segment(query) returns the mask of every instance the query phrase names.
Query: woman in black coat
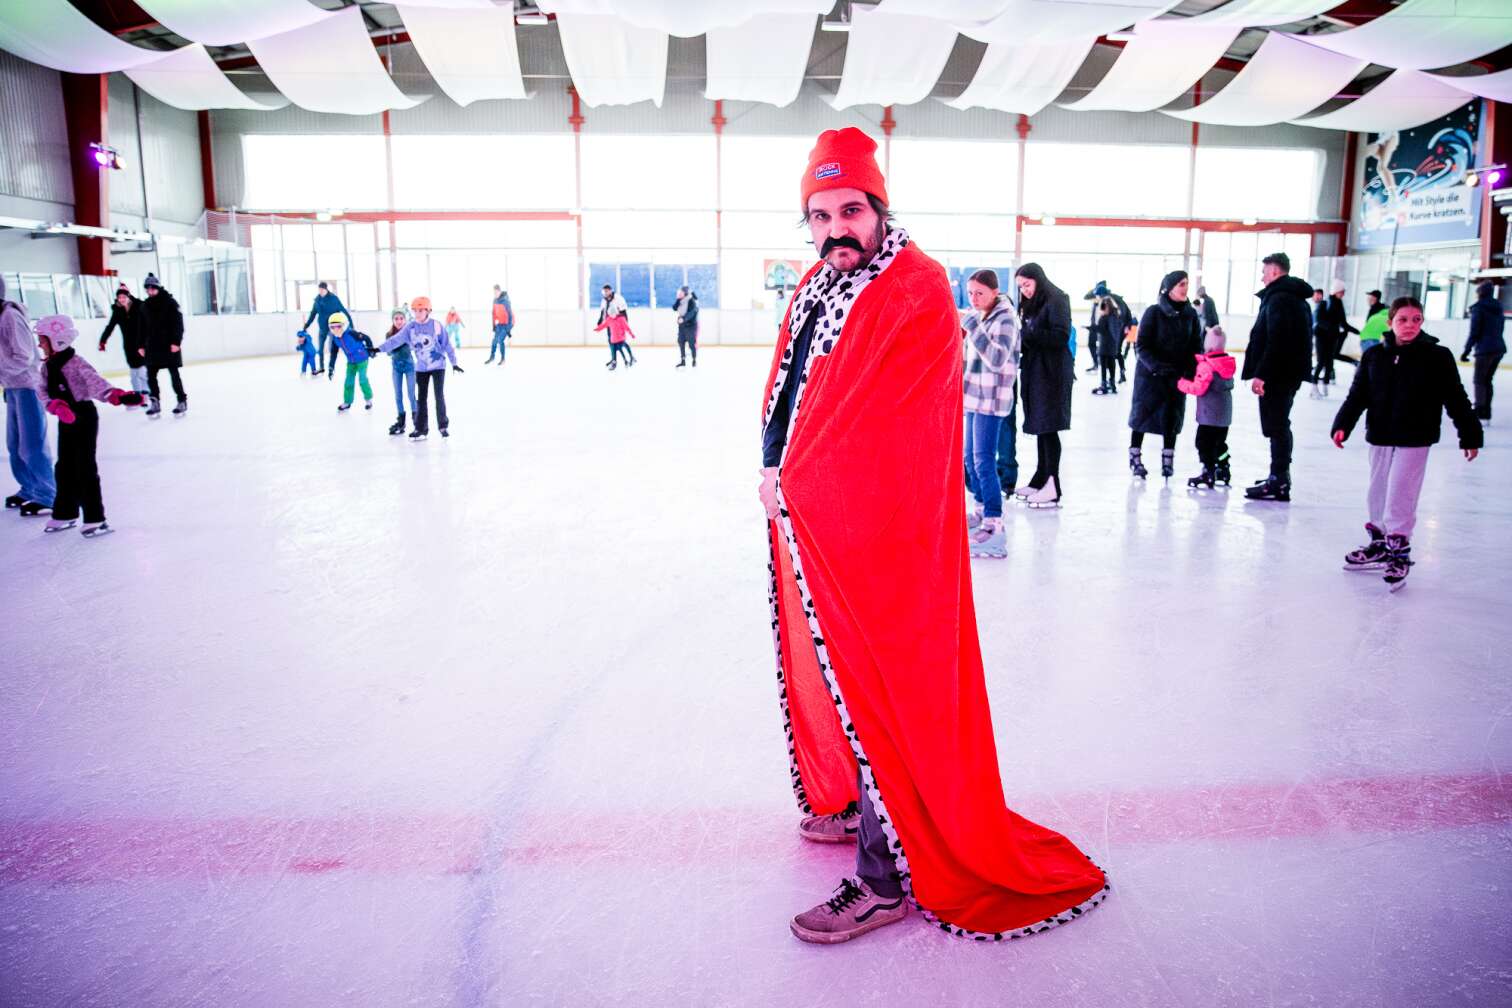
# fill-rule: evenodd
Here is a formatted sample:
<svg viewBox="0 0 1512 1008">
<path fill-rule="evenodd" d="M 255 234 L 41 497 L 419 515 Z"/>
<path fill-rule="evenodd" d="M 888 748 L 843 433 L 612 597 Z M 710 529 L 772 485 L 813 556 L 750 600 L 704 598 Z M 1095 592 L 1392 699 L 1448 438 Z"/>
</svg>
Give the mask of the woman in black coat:
<svg viewBox="0 0 1512 1008">
<path fill-rule="evenodd" d="M 1023 431 L 1037 437 L 1038 461 L 1035 473 L 1027 486 L 1019 488 L 1015 495 L 1033 507 L 1055 507 L 1064 493 L 1060 473 L 1061 446 L 1059 432 L 1071 428 L 1071 391 L 1074 380 L 1074 362 L 1070 353 L 1071 315 L 1068 296 L 1050 281 L 1038 263 L 1026 263 L 1015 274 L 1020 292 L 1022 346 L 1019 370 L 1023 408 Z"/>
<path fill-rule="evenodd" d="M 1135 477 L 1144 478 L 1148 472 L 1142 462 L 1142 442 L 1145 434 L 1157 434 L 1163 438 L 1162 475 L 1168 479 L 1174 472 L 1174 448 L 1184 420 L 1186 395 L 1177 388 L 1177 379 L 1195 376 L 1197 355 L 1203 352 L 1203 321 L 1187 299 L 1189 280 L 1187 272 L 1176 270 L 1163 278 L 1158 299 L 1145 310 L 1139 325 L 1136 348 L 1136 365 L 1129 424 L 1132 431 L 1129 450 L 1129 466 Z"/>
</svg>

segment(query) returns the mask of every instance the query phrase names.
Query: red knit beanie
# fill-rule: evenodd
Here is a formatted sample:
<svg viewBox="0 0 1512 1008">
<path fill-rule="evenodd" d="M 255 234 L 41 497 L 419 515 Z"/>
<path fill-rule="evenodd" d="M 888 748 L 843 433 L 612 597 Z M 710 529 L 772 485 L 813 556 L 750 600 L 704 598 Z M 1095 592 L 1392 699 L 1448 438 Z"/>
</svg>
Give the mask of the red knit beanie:
<svg viewBox="0 0 1512 1008">
<path fill-rule="evenodd" d="M 856 127 L 847 127 L 839 130 L 828 130 L 821 134 L 810 154 L 801 185 L 801 207 L 807 211 L 809 198 L 816 192 L 834 189 L 856 189 L 879 198 L 884 205 L 889 203 L 883 175 L 875 159 L 877 142 Z"/>
</svg>

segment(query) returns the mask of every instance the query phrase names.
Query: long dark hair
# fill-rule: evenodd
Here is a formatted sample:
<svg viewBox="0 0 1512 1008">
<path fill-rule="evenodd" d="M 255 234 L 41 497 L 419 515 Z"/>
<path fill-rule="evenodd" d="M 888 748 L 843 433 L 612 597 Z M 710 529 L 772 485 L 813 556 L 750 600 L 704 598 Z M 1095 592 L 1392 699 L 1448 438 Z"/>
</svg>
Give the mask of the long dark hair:
<svg viewBox="0 0 1512 1008">
<path fill-rule="evenodd" d="M 1026 318 L 1034 317 L 1043 309 L 1053 294 L 1065 297 L 1063 292 L 1049 280 L 1039 263 L 1030 262 L 1019 267 L 1015 272 L 1015 277 L 1027 277 L 1035 281 L 1035 293 L 1030 297 L 1021 299 L 1020 312 Z"/>
</svg>

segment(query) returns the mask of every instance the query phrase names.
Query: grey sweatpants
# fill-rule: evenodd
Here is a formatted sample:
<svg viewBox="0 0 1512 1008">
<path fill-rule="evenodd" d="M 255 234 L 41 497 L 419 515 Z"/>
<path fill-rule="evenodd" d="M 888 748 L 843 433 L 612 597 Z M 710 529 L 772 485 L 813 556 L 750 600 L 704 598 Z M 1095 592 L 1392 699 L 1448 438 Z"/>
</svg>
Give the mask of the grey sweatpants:
<svg viewBox="0 0 1512 1008">
<path fill-rule="evenodd" d="M 1398 535 L 1410 539 L 1416 520 L 1416 512 L 1430 447 L 1393 447 L 1370 445 L 1369 450 L 1370 480 L 1367 501 L 1370 523 L 1383 530 L 1386 535 Z"/>
</svg>

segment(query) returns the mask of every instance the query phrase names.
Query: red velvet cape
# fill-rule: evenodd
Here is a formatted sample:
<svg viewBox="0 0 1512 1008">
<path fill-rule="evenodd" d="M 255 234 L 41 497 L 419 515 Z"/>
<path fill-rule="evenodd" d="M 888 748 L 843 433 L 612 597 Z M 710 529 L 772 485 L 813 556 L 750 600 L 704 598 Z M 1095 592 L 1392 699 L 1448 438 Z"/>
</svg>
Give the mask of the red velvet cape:
<svg viewBox="0 0 1512 1008">
<path fill-rule="evenodd" d="M 782 688 L 798 802 L 815 813 L 840 812 L 856 795 L 858 760 L 907 886 L 920 907 L 951 932 L 980 939 L 1015 937 L 1072 920 L 1103 899 L 1108 889 L 1104 874 L 1065 837 L 1014 814 L 1005 805 L 978 641 L 967 549 L 962 462 L 962 347 L 959 319 L 944 269 L 910 244 L 860 293 L 831 354 L 812 360 L 779 473 L 779 495 L 786 514 L 769 525 Z M 791 306 L 781 331 L 766 389 L 769 399 L 795 321 Z M 806 614 L 790 547 L 814 609 Z"/>
</svg>

